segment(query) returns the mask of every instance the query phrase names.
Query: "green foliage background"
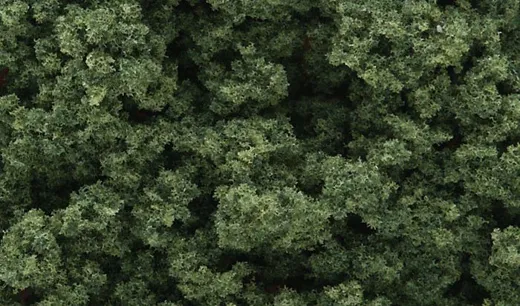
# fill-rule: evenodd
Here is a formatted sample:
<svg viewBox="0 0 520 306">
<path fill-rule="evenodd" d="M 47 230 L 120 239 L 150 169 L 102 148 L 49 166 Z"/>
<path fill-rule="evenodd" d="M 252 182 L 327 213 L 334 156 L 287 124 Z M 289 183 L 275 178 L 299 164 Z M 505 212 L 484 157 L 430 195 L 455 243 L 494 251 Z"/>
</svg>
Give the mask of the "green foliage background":
<svg viewBox="0 0 520 306">
<path fill-rule="evenodd" d="M 232 306 L 249 305 L 302 306 L 520 305 L 520 51 L 520 2 L 512 0 L 469 1 L 395 0 L 205 0 L 0 0 L 0 66 L 9 68 L 6 86 L 0 88 L 0 305 L 93 305 Z"/>
</svg>

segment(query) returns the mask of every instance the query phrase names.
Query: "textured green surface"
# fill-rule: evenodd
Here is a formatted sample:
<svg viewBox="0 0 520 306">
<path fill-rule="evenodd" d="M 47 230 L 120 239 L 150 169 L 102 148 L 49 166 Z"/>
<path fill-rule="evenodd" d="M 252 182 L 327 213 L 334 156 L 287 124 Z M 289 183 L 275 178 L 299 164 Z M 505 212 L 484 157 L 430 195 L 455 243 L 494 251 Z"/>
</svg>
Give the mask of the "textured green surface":
<svg viewBox="0 0 520 306">
<path fill-rule="evenodd" d="M 519 1 L 333 0 L 106 0 L 0 0 L 0 68 L 9 67 L 5 86 L 0 89 L 0 305 L 25 305 L 300 306 L 520 305 L 520 7 Z"/>
</svg>

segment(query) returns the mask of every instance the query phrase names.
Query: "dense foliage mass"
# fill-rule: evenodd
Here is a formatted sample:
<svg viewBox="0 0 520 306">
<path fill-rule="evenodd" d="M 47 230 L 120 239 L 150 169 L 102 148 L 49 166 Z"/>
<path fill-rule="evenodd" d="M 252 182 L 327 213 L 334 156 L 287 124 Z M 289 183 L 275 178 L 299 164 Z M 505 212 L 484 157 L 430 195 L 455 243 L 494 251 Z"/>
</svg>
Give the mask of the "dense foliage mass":
<svg viewBox="0 0 520 306">
<path fill-rule="evenodd" d="M 301 306 L 520 305 L 520 5 L 519 1 L 347 0 L 0 0 L 0 69 L 4 68 L 0 90 L 0 305 L 24 305 Z"/>
</svg>

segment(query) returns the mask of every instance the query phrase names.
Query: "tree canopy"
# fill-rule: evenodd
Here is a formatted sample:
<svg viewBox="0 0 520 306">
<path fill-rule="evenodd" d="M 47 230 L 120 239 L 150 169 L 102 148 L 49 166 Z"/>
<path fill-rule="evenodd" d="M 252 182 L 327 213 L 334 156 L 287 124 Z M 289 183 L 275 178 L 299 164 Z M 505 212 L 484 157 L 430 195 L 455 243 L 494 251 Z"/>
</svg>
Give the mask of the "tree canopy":
<svg viewBox="0 0 520 306">
<path fill-rule="evenodd" d="M 454 305 L 504 306 L 520 304 L 520 3 L 516 1 L 426 0 L 303 0 L 233 0 L 0 0 L 0 291 L 0 305 L 300 306 L 377 306 Z"/>
</svg>

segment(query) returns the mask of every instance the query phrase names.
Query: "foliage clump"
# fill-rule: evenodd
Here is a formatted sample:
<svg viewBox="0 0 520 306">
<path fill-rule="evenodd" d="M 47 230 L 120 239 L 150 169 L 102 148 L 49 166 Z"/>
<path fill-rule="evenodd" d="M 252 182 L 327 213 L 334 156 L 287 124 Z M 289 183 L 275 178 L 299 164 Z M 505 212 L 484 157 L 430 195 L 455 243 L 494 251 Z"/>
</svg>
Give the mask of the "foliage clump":
<svg viewBox="0 0 520 306">
<path fill-rule="evenodd" d="M 0 305 L 110 305 L 215 306 L 368 305 L 373 306 L 458 305 L 516 305 L 520 304 L 520 89 L 519 32 L 520 4 L 516 1 L 406 1 L 386 0 L 364 1 L 325 0 L 313 1 L 134 0 L 88 1 L 38 0 L 0 0 L 0 277 Z"/>
</svg>

